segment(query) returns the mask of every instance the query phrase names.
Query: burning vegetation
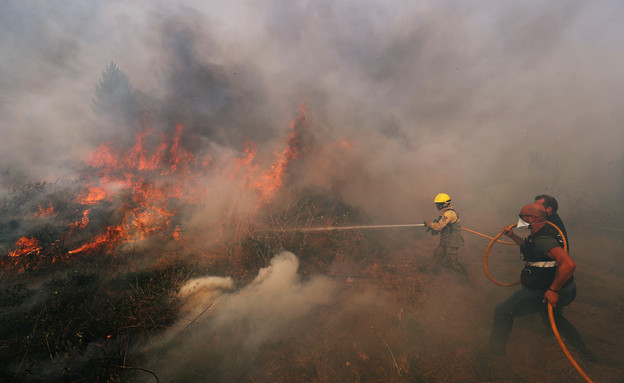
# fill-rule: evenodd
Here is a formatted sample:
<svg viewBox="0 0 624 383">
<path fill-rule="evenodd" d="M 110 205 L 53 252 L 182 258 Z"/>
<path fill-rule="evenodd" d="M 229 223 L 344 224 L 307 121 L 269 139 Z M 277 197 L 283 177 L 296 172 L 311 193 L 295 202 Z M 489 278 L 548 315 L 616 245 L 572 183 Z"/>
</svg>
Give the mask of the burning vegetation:
<svg viewBox="0 0 624 383">
<path fill-rule="evenodd" d="M 260 162 L 255 142 L 247 140 L 242 151 L 225 162 L 210 155 L 193 153 L 184 143 L 190 140 L 182 123 L 160 134 L 144 124 L 130 147 L 114 141 L 101 143 L 85 160 L 74 179 L 55 182 L 40 182 L 13 186 L 2 202 L 2 243 L 5 250 L 0 259 L 2 274 L 0 348 L 3 365 L 0 369 L 1 381 L 72 381 L 79 380 L 120 381 L 142 370 L 143 353 L 129 350 L 175 326 L 180 319 L 180 302 L 175 293 L 192 278 L 212 274 L 233 276 L 238 284 L 247 283 L 282 250 L 296 251 L 305 264 L 302 272 L 309 274 L 328 269 L 332 262 L 327 241 L 337 243 L 335 236 L 312 236 L 301 233 L 286 233 L 282 229 L 320 224 L 327 225 L 359 219 L 356 210 L 321 191 L 296 189 L 294 168 L 309 149 L 309 118 L 305 105 L 301 102 L 297 115 L 289 125 L 283 148 L 275 152 L 269 166 Z M 231 194 L 221 201 L 230 210 L 219 213 L 218 225 L 204 227 L 210 235 L 199 233 L 192 221 L 193 210 L 204 208 L 215 195 L 224 183 Z"/>
<path fill-rule="evenodd" d="M 309 231 L 305 228 L 370 224 L 365 212 L 344 202 L 332 189 L 344 181 L 340 177 L 320 186 L 306 180 L 307 159 L 325 153 L 316 145 L 312 117 L 304 102 L 300 104 L 292 120 L 283 131 L 278 147 L 269 153 L 247 136 L 238 143 L 239 150 L 213 152 L 199 147 L 197 129 L 176 121 L 166 129 L 152 128 L 154 116 L 144 116 L 130 144 L 113 139 L 98 143 L 72 179 L 12 185 L 2 202 L 1 230 L 0 351 L 0 381 L 59 382 L 97 381 L 252 382 L 478 382 L 559 381 L 562 373 L 573 375 L 565 360 L 537 363 L 541 372 L 498 364 L 483 350 L 491 305 L 473 296 L 488 281 L 475 278 L 470 286 L 421 274 L 417 268 L 431 255 L 434 245 L 422 230 L 378 231 L 350 230 Z M 122 105 L 100 101 L 98 110 L 108 112 L 123 107 L 122 119 L 135 118 L 140 105 L 123 98 Z M 347 158 L 354 144 L 343 139 L 330 146 L 335 156 Z M 516 351 L 521 358 L 531 359 L 532 350 L 545 348 L 535 341 Z M 483 243 L 468 241 L 468 254 L 479 253 Z M 125 84 L 118 67 L 110 65 L 108 74 Z M 97 87 L 100 97 L 111 84 L 104 82 Z M 551 355 L 558 352 L 555 342 L 546 346 Z M 471 274 L 479 273 L 479 264 L 472 265 Z M 463 311 L 467 300 L 474 307 Z M 604 377 L 618 375 L 606 370 Z"/>
<path fill-rule="evenodd" d="M 248 221 L 253 219 L 261 209 L 269 205 L 291 175 L 289 167 L 303 154 L 301 136 L 307 130 L 307 111 L 302 103 L 298 116 L 291 122 L 285 150 L 275 153 L 274 163 L 264 171 L 257 162 L 255 144 L 249 140 L 240 156 L 232 159 L 231 164 L 217 163 L 208 155 L 200 159 L 187 150 L 180 141 L 185 127 L 177 124 L 170 134 L 163 134 L 151 148 L 146 141 L 155 134 L 152 128 L 137 132 L 134 145 L 126 151 L 120 151 L 108 143 L 101 144 L 85 161 L 78 180 L 66 185 L 35 184 L 25 189 L 15 188 L 5 202 L 5 206 L 13 205 L 18 208 L 12 214 L 18 214 L 20 205 L 28 200 L 44 200 L 32 214 L 33 230 L 41 230 L 41 222 L 60 233 L 58 238 L 47 244 L 39 234 L 26 235 L 16 240 L 8 258 L 2 259 L 2 267 L 6 270 L 30 271 L 38 264 L 24 264 L 26 258 L 36 253 L 41 264 L 69 259 L 74 255 L 97 255 L 152 239 L 156 240 L 183 239 L 181 226 L 189 210 L 211 198 L 212 191 L 208 179 L 226 179 L 238 189 L 230 202 L 237 205 L 240 197 L 257 201 L 255 207 L 246 213 Z M 239 221 L 235 230 L 246 230 Z M 244 219 L 233 215 L 226 219 Z M 53 245 L 59 250 L 52 252 Z"/>
</svg>

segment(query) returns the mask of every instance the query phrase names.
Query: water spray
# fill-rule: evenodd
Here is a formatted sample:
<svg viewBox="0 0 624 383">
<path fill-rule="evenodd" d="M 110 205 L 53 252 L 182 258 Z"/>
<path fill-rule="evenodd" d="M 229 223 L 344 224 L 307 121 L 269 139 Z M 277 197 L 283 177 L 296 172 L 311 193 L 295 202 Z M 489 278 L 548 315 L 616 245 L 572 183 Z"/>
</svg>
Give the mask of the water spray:
<svg viewBox="0 0 624 383">
<path fill-rule="evenodd" d="M 338 226 L 316 227 L 291 228 L 285 229 L 281 229 L 281 231 L 288 232 L 296 232 L 298 231 L 303 232 L 322 231 L 345 230 L 372 229 L 394 228 L 415 227 L 424 227 L 426 226 L 423 222 L 418 224 L 399 224 L 377 225 L 368 225 L 346 226 Z M 461 229 L 466 231 L 486 238 L 493 239 L 493 237 L 484 234 L 473 230 L 462 227 Z M 515 242 L 510 242 L 499 240 L 497 236 L 496 242 L 511 245 L 515 245 Z"/>
<path fill-rule="evenodd" d="M 369 225 L 347 226 L 339 226 L 317 227 L 313 228 L 309 227 L 302 228 L 284 229 L 282 231 L 290 232 L 295 231 L 309 232 L 310 231 L 321 231 L 344 230 L 371 229 L 387 228 L 410 227 L 423 227 L 425 226 L 424 222 L 419 224 L 405 224 L 383 225 Z"/>
</svg>

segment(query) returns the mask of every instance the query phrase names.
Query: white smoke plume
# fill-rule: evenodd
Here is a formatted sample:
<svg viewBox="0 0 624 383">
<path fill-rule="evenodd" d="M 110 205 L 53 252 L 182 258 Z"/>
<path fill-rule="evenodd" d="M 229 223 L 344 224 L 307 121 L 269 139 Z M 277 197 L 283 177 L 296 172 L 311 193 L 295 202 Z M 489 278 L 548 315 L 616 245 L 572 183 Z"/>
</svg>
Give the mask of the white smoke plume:
<svg viewBox="0 0 624 383">
<path fill-rule="evenodd" d="M 239 334 L 244 341 L 244 349 L 254 351 L 265 342 L 290 334 L 304 318 L 319 307 L 332 301 L 333 286 L 330 280 L 324 277 L 315 277 L 307 281 L 302 281 L 297 272 L 299 263 L 294 254 L 285 252 L 273 259 L 268 267 L 261 269 L 254 281 L 240 291 L 228 297 L 219 303 L 219 308 L 214 317 L 214 328 L 218 331 L 235 328 L 241 326 L 243 331 Z"/>
<path fill-rule="evenodd" d="M 230 290 L 233 286 L 233 280 L 229 277 L 206 277 L 200 278 L 191 279 L 181 287 L 178 296 L 183 301 L 182 312 L 188 312 L 188 317 L 193 317 L 201 313 L 197 310 L 201 309 L 202 305 L 218 297 L 222 291 Z"/>
<path fill-rule="evenodd" d="M 209 371 L 220 376 L 230 368 L 240 368 L 245 366 L 245 360 L 252 360 L 261 346 L 275 344 L 305 331 L 319 314 L 320 307 L 335 303 L 336 284 L 327 277 L 318 276 L 305 280 L 298 274 L 299 261 L 293 253 L 283 252 L 272 259 L 269 266 L 260 270 L 256 278 L 250 284 L 233 291 L 231 278 L 208 277 L 191 280 L 181 290 L 178 295 L 182 303 L 184 317 L 163 336 L 159 347 L 167 351 L 165 360 L 157 369 L 160 376 L 179 376 L 189 371 Z"/>
</svg>

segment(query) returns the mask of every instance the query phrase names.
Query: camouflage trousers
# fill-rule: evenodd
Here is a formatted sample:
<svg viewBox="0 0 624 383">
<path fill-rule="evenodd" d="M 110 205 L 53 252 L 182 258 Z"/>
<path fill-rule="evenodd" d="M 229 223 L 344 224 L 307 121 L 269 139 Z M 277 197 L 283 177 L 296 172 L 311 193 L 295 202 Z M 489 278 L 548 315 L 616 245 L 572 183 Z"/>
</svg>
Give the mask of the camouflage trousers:
<svg viewBox="0 0 624 383">
<path fill-rule="evenodd" d="M 435 251 L 426 268 L 427 271 L 435 274 L 439 273 L 441 267 L 445 267 L 465 276 L 469 274 L 466 269 L 459 261 L 459 247 L 447 247 L 440 244 Z"/>
</svg>

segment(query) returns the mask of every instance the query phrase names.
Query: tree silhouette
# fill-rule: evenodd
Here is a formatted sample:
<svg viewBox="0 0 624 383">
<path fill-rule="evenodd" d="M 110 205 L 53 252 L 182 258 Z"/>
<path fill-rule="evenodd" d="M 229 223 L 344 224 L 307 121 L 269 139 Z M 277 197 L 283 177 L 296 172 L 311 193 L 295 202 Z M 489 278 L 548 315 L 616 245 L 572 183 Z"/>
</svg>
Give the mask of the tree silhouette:
<svg viewBox="0 0 624 383">
<path fill-rule="evenodd" d="M 93 106 L 96 113 L 116 118 L 120 118 L 129 121 L 138 117 L 138 105 L 133 88 L 127 76 L 118 68 L 114 62 L 111 62 L 102 73 L 102 77 L 98 85 L 96 84 L 95 98 L 93 100 Z"/>
</svg>

